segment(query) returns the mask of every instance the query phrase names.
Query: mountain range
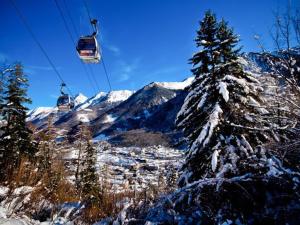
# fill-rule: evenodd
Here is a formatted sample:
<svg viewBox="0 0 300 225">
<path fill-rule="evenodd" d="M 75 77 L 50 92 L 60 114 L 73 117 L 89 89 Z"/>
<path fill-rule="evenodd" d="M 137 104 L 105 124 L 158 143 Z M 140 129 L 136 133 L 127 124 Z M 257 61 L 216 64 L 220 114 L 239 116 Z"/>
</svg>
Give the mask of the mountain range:
<svg viewBox="0 0 300 225">
<path fill-rule="evenodd" d="M 56 128 L 57 138 L 70 136 L 74 135 L 79 129 L 79 125 L 85 124 L 91 128 L 92 134 L 94 140 L 107 140 L 115 144 L 128 145 L 151 145 L 153 142 L 167 145 L 174 144 L 174 140 L 181 136 L 180 132 L 176 131 L 174 122 L 178 111 L 179 111 L 187 94 L 186 87 L 190 85 L 194 78 L 190 77 L 180 82 L 153 82 L 136 91 L 123 90 L 113 91 L 107 93 L 101 92 L 94 96 L 89 98 L 80 93 L 75 98 L 75 110 L 65 113 L 58 111 L 57 107 L 39 107 L 28 112 L 27 122 L 33 124 L 39 132 L 44 129 L 51 123 Z M 259 77 L 267 73 L 272 74 L 278 73 L 283 74 L 286 72 L 286 53 L 283 51 L 274 53 L 251 53 L 243 54 L 239 59 L 244 68 L 247 72 Z M 295 49 L 293 53 L 295 57 L 299 57 L 299 49 Z"/>
</svg>

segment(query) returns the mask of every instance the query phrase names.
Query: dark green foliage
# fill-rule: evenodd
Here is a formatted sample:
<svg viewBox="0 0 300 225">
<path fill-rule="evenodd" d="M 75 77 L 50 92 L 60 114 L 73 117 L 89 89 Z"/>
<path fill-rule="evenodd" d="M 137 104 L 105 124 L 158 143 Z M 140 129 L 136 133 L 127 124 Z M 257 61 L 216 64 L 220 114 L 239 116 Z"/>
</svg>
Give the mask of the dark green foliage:
<svg viewBox="0 0 300 225">
<path fill-rule="evenodd" d="M 80 173 L 80 180 L 79 180 L 81 192 L 82 192 L 82 196 L 85 200 L 92 201 L 96 201 L 97 198 L 100 192 L 100 189 L 99 178 L 97 174 L 96 163 L 97 158 L 96 157 L 96 150 L 92 144 L 88 141 L 84 154 L 81 167 L 82 169 Z"/>
<path fill-rule="evenodd" d="M 36 147 L 32 144 L 31 139 L 31 131 L 27 128 L 26 123 L 26 111 L 28 110 L 24 105 L 32 102 L 30 100 L 27 96 L 28 81 L 25 75 L 24 75 L 22 66 L 20 64 L 16 64 L 9 74 L 7 82 L 7 88 L 4 92 L 4 97 L 3 99 L 4 103 L 2 106 L 2 120 L 5 121 L 5 126 L 2 127 L 2 131 L 0 141 L 1 157 L 0 162 L 1 166 L 0 171 L 2 179 L 6 176 L 11 176 L 13 171 L 19 166 L 20 160 L 23 156 L 33 157 L 36 151 Z"/>
<path fill-rule="evenodd" d="M 261 95 L 262 89 L 258 80 L 251 75 L 244 72 L 241 64 L 239 61 L 239 48 L 237 48 L 238 38 L 224 20 L 217 22 L 215 17 L 211 12 L 207 12 L 203 20 L 200 24 L 200 28 L 197 34 L 196 45 L 200 48 L 199 53 L 195 54 L 191 60 L 193 67 L 192 71 L 195 77 L 194 81 L 189 88 L 189 93 L 186 98 L 181 110 L 178 114 L 176 124 L 183 129 L 190 148 L 185 161 L 183 168 L 184 173 L 181 177 L 179 184 L 183 186 L 190 182 L 207 177 L 221 176 L 230 177 L 238 175 L 250 169 L 249 165 L 256 166 L 261 156 L 259 151 L 252 151 L 255 147 L 266 142 L 269 137 L 267 129 L 263 129 L 271 125 L 263 124 L 259 118 L 268 112 L 261 107 L 264 101 Z"/>
<path fill-rule="evenodd" d="M 233 29 L 232 29 L 228 27 L 228 23 L 224 20 L 223 20 L 219 23 L 218 30 L 216 36 L 219 43 L 218 46 L 218 50 L 222 53 L 220 61 L 223 63 L 231 62 L 238 59 L 237 58 L 237 57 L 240 51 L 240 48 L 236 49 L 236 45 L 238 44 L 238 36 L 234 34 Z"/>
<path fill-rule="evenodd" d="M 200 28 L 197 32 L 197 37 L 195 41 L 198 48 L 203 46 L 203 47 L 202 51 L 200 51 L 194 55 L 192 59 L 190 60 L 194 67 L 191 71 L 195 74 L 207 73 L 210 71 L 210 67 L 215 64 L 214 62 L 215 58 L 215 54 L 214 49 L 217 45 L 216 34 L 218 28 L 217 27 L 217 22 L 214 14 L 212 14 L 209 10 L 205 15 L 204 19 L 200 23 Z"/>
</svg>

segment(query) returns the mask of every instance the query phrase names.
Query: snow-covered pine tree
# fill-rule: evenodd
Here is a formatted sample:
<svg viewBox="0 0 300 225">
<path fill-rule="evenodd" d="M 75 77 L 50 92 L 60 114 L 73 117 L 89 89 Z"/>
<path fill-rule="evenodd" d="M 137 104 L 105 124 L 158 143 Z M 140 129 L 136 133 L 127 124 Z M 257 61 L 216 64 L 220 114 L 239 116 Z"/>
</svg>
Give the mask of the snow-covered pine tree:
<svg viewBox="0 0 300 225">
<path fill-rule="evenodd" d="M 99 177 L 98 176 L 96 166 L 96 150 L 93 145 L 89 140 L 88 142 L 82 159 L 82 163 L 81 167 L 82 169 L 80 172 L 80 188 L 84 199 L 89 200 L 97 200 L 98 195 L 100 191 Z"/>
<path fill-rule="evenodd" d="M 7 83 L 8 83 L 7 88 L 4 93 L 4 100 L 5 104 L 2 110 L 2 117 L 6 122 L 3 133 L 0 138 L 0 147 L 3 153 L 4 161 L 2 165 L 1 171 L 10 176 L 15 169 L 18 168 L 18 165 L 22 156 L 33 156 L 36 151 L 36 147 L 32 144 L 31 137 L 31 131 L 27 128 L 26 123 L 26 112 L 28 109 L 23 105 L 31 102 L 27 95 L 28 80 L 23 72 L 23 68 L 21 64 L 17 63 L 14 67 L 10 72 L 9 77 Z"/>
<path fill-rule="evenodd" d="M 300 181 L 300 174 L 290 169 L 286 169 L 274 153 L 275 149 L 270 149 L 271 145 L 267 145 L 268 140 L 279 135 L 279 130 L 284 130 L 277 121 L 278 107 L 270 110 L 265 98 L 261 83 L 249 72 L 245 72 L 241 65 L 242 59 L 238 58 L 237 37 L 224 21 L 216 24 L 214 15 L 208 12 L 202 20 L 196 41 L 197 46 L 202 48 L 190 59 L 194 67 L 192 71 L 196 77 L 189 88 L 189 93 L 177 117 L 177 123 L 183 130 L 189 143 L 189 148 L 182 170 L 182 174 L 179 180 L 180 189 L 169 195 L 154 205 L 145 218 L 149 223 L 170 224 L 297 224 L 300 219 Z M 207 29 L 209 23 L 214 25 L 213 29 Z M 285 122 L 281 117 L 281 122 Z"/>
<path fill-rule="evenodd" d="M 76 147 L 78 150 L 78 155 L 76 164 L 75 175 L 75 181 L 76 185 L 80 188 L 81 184 L 80 177 L 80 172 L 81 168 L 85 162 L 81 163 L 80 162 L 81 159 L 84 152 L 82 151 L 87 148 L 87 144 L 89 144 L 89 140 L 91 139 L 92 135 L 91 136 L 91 131 L 87 125 L 81 122 L 80 122 L 76 128 L 74 129 L 78 130 L 75 135 L 71 138 L 76 140 Z"/>
<path fill-rule="evenodd" d="M 4 73 L 3 69 L 0 69 L 0 129 L 1 127 L 2 116 L 1 118 L 2 111 L 2 107 L 5 105 L 3 105 L 4 101 L 3 99 L 4 95 L 4 76 L 3 72 Z"/>
<path fill-rule="evenodd" d="M 196 78 L 189 88 L 189 92 L 181 109 L 177 116 L 177 125 L 184 130 L 185 135 L 189 143 L 190 149 L 187 155 L 185 163 L 183 167 L 184 172 L 179 180 L 179 184 L 183 185 L 202 178 L 209 177 L 230 177 L 250 171 L 251 167 L 255 167 L 255 161 L 258 153 L 256 147 L 263 143 L 268 139 L 269 133 L 268 124 L 263 124 L 258 120 L 263 114 L 268 113 L 261 104 L 263 101 L 260 96 L 261 88 L 258 80 L 250 74 L 245 73 L 238 59 L 239 51 L 236 47 L 239 38 L 234 34 L 232 29 L 228 27 L 224 20 L 217 24 L 215 16 L 211 12 L 207 12 L 203 20 L 200 24 L 200 28 L 197 34 L 196 45 L 201 48 L 199 52 L 195 54 L 191 60 L 194 67 L 192 71 Z"/>
<path fill-rule="evenodd" d="M 40 132 L 36 132 L 35 137 L 33 137 L 37 140 L 38 144 L 38 151 L 36 154 L 38 167 L 38 171 L 42 174 L 46 173 L 50 173 L 51 168 L 53 160 L 53 155 L 54 151 L 57 146 L 55 141 L 56 135 L 55 127 L 53 125 L 54 119 L 53 115 L 49 115 L 47 119 L 47 130 L 44 130 Z"/>
<path fill-rule="evenodd" d="M 4 131 L 6 122 L 3 118 L 2 111 L 3 113 L 3 108 L 5 104 L 4 103 L 4 73 L 5 73 L 4 69 L 1 68 L 0 74 L 1 72 L 0 85 L 0 136 L 1 138 L 4 133 Z M 4 153 L 4 149 L 0 144 L 0 177 L 4 177 L 5 173 L 4 168 L 5 168 L 4 164 L 5 162 Z M 2 180 L 1 178 L 0 181 Z M 1 141 L 0 143 L 1 145 Z"/>
</svg>

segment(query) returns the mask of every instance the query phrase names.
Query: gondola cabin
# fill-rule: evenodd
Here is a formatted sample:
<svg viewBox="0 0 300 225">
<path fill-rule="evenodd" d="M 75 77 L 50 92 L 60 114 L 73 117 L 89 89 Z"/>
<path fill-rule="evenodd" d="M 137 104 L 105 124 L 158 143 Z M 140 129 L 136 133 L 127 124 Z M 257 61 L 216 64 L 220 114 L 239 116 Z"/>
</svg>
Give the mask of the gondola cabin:
<svg viewBox="0 0 300 225">
<path fill-rule="evenodd" d="M 72 110 L 74 107 L 74 99 L 67 94 L 64 94 L 60 96 L 59 97 L 57 101 L 57 106 L 59 110 L 60 111 L 64 111 L 64 112 Z"/>
<path fill-rule="evenodd" d="M 84 36 L 79 39 L 77 46 L 77 48 L 76 48 L 80 58 L 82 60 L 86 63 L 97 63 L 99 62 L 101 57 L 97 40 L 95 36 Z"/>
</svg>

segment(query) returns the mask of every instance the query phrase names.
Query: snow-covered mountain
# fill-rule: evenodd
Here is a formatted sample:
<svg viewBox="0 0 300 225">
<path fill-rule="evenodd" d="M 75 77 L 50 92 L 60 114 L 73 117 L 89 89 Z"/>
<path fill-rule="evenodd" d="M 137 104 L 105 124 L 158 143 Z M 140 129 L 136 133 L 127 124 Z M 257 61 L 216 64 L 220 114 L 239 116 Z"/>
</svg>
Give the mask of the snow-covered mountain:
<svg viewBox="0 0 300 225">
<path fill-rule="evenodd" d="M 31 121 L 30 122 L 37 120 L 41 120 L 47 117 L 51 114 L 59 112 L 57 111 L 59 110 L 55 107 L 38 107 L 38 108 L 31 110 L 28 113 L 27 121 Z"/>
<path fill-rule="evenodd" d="M 77 94 L 79 95 L 76 95 L 74 100 L 75 106 L 82 104 L 88 99 L 86 96 L 81 93 Z"/>
<path fill-rule="evenodd" d="M 90 98 L 86 98 L 85 101 L 84 101 L 76 107 L 76 109 L 77 111 L 99 105 L 101 103 L 102 105 L 107 104 L 118 103 L 123 101 L 127 99 L 134 93 L 133 91 L 125 90 L 119 90 L 117 91 L 112 91 L 108 93 L 102 92 L 100 92 L 94 96 Z"/>
<path fill-rule="evenodd" d="M 181 82 L 155 82 L 152 84 L 157 85 L 168 89 L 177 90 L 182 90 L 191 84 L 194 79 L 194 77 L 190 77 Z"/>
<path fill-rule="evenodd" d="M 103 136 L 115 137 L 127 131 L 137 129 L 147 129 L 151 131 L 160 132 L 170 131 L 174 126 L 174 122 L 175 116 L 181 105 L 185 95 L 184 88 L 191 84 L 193 76 L 181 82 L 153 82 L 137 91 L 122 90 L 112 91 L 108 93 L 100 92 L 93 97 L 89 98 L 80 93 L 75 98 L 75 108 L 73 111 L 66 113 L 59 112 L 56 107 L 39 107 L 29 112 L 27 121 L 34 125 L 40 130 L 46 129 L 50 116 L 53 124 L 59 131 L 59 135 L 73 134 L 77 132 L 77 128 L 79 124 L 84 123 L 88 125 L 92 128 L 94 136 Z M 160 124 L 155 122 L 156 118 L 161 120 Z"/>
<path fill-rule="evenodd" d="M 122 90 L 114 91 L 107 93 L 101 92 L 91 98 L 87 98 L 82 94 L 77 95 L 75 99 L 76 105 L 73 111 L 66 113 L 59 112 L 56 108 L 46 107 L 42 107 L 32 110 L 28 113 L 28 120 L 40 130 L 46 128 L 49 116 L 51 116 L 53 124 L 59 131 L 60 135 L 74 135 L 78 130 L 78 125 L 84 123 L 91 127 L 93 132 L 93 136 L 107 139 L 120 141 L 128 131 L 140 129 L 147 132 L 157 132 L 168 135 L 171 140 L 175 134 L 175 126 L 174 122 L 177 114 L 183 103 L 186 93 L 185 88 L 191 84 L 194 78 L 190 77 L 181 82 L 153 82 L 136 91 Z M 245 54 L 239 59 L 246 71 L 258 77 L 267 73 L 279 73 L 284 74 L 286 70 L 285 52 L 277 53 L 249 53 Z M 299 51 L 295 51 L 295 57 L 299 57 Z"/>
</svg>

